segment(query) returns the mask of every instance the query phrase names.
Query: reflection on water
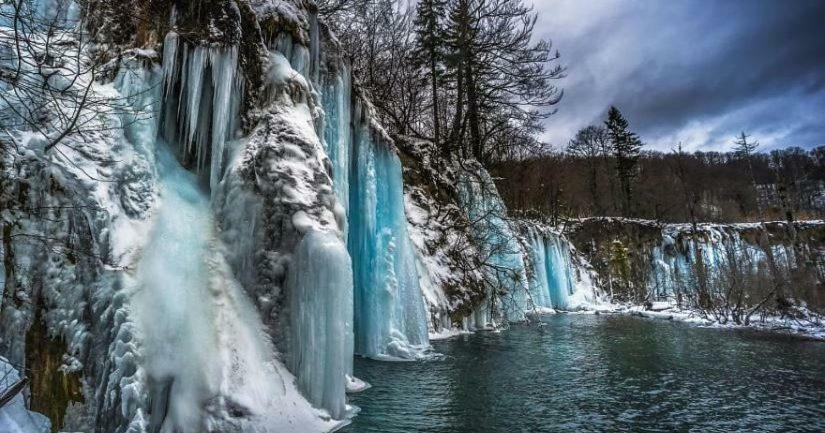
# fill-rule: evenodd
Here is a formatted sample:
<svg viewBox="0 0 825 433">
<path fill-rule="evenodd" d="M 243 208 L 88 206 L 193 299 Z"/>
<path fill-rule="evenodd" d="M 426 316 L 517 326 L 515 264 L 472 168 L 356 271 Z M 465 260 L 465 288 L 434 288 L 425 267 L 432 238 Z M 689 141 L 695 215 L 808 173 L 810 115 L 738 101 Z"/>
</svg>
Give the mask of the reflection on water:
<svg viewBox="0 0 825 433">
<path fill-rule="evenodd" d="M 519 325 L 500 333 L 479 333 L 433 343 L 436 350 L 446 355 L 444 361 L 395 363 L 356 359 L 355 374 L 375 385 L 352 399 L 362 410 L 345 432 L 543 432 L 766 431 L 825 431 L 825 343 L 757 332 L 708 329 L 676 323 L 621 316 L 557 315 L 545 318 L 543 324 Z"/>
</svg>

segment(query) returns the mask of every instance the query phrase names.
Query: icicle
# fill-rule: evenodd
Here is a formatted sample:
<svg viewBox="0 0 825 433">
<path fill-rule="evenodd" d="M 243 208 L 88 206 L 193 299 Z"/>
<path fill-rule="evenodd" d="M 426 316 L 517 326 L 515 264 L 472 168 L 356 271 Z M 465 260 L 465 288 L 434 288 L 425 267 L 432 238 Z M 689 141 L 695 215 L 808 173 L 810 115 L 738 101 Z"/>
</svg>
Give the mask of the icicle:
<svg viewBox="0 0 825 433">
<path fill-rule="evenodd" d="M 164 117 L 164 134 L 167 141 L 177 144 L 179 155 L 188 164 L 192 162 L 199 173 L 209 168 L 209 188 L 214 191 L 222 176 L 226 156 L 224 148 L 234 131 L 242 94 L 237 72 L 238 56 L 238 46 L 225 47 L 203 46 L 191 47 L 184 44 L 181 52 L 179 35 L 171 31 L 165 38 L 163 61 L 164 89 L 166 113 Z M 178 82 L 180 91 L 174 96 L 172 92 Z"/>
<path fill-rule="evenodd" d="M 179 41 L 179 35 L 174 32 L 169 32 L 164 39 L 163 50 L 162 69 L 164 80 L 164 86 L 163 91 L 164 95 L 168 95 L 171 92 L 175 77 L 178 75 L 178 66 L 177 62 Z"/>
<path fill-rule="evenodd" d="M 184 52 L 187 59 L 187 78 L 186 85 L 181 87 L 181 99 L 186 98 L 185 112 L 183 114 L 183 118 L 187 121 L 187 127 L 185 137 L 186 146 L 185 148 L 187 152 L 191 152 L 195 134 L 197 130 L 201 95 L 203 88 L 203 74 L 206 67 L 206 50 L 202 47 L 195 47 L 190 57 L 188 54 L 188 46 Z M 202 150 L 199 142 L 194 149 L 199 161 Z"/>
<path fill-rule="evenodd" d="M 209 59 L 212 69 L 212 77 L 214 90 L 213 101 L 211 149 L 210 187 L 213 192 L 221 178 L 224 155 L 224 144 L 228 138 L 228 133 L 232 123 L 234 99 L 233 94 L 237 64 L 238 49 L 236 45 L 224 50 L 210 50 Z"/>
</svg>

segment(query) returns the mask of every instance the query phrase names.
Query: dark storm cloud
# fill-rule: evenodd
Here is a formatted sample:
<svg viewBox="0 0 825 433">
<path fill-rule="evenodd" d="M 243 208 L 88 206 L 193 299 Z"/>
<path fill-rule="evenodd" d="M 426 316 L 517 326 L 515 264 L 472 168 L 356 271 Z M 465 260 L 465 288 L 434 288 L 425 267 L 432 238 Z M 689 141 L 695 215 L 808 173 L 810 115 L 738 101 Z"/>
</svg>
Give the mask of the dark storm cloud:
<svg viewBox="0 0 825 433">
<path fill-rule="evenodd" d="M 720 149 L 728 147 L 734 135 L 741 130 L 749 131 L 760 140 L 765 148 L 795 145 L 810 147 L 825 143 L 825 32 L 825 1 L 809 0 L 781 1 L 762 0 L 596 1 L 540 1 L 536 2 L 541 36 L 552 39 L 561 52 L 570 75 L 559 84 L 565 89 L 565 98 L 559 108 L 559 114 L 548 121 L 546 138 L 554 144 L 563 144 L 580 127 L 600 120 L 609 105 L 619 106 L 635 128 L 652 147 L 667 150 L 680 140 L 689 148 Z"/>
</svg>

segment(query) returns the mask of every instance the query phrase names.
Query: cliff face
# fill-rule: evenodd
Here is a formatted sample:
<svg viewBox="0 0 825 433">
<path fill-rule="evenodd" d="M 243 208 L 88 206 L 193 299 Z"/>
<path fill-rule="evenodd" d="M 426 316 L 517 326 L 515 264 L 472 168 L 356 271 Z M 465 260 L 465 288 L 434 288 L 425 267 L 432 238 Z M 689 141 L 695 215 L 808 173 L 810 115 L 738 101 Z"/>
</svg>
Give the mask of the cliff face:
<svg viewBox="0 0 825 433">
<path fill-rule="evenodd" d="M 139 3 L 136 15 L 127 14 L 122 3 L 89 2 L 89 23 L 120 23 L 109 30 L 96 31 L 98 54 L 109 60 L 106 77 L 93 83 L 91 93 L 117 101 L 117 111 L 94 113 L 100 132 L 70 138 L 52 152 L 44 150 L 45 138 L 25 130 L 13 131 L 14 151 L 2 154 L 3 257 L 0 352 L 31 376 L 33 406 L 50 416 L 52 428 L 105 431 L 321 431 L 335 428 L 353 413 L 344 393 L 359 384 L 351 375 L 353 354 L 385 359 L 418 358 L 428 350 L 428 324 L 416 254 L 408 233 L 401 166 L 393 141 L 374 120 L 371 106 L 354 85 L 334 37 L 318 21 L 311 1 L 215 1 Z"/>
<path fill-rule="evenodd" d="M 447 333 L 456 329 L 482 329 L 525 320 L 532 314 L 551 312 L 555 309 L 570 311 L 581 309 L 597 301 L 597 291 L 592 282 L 589 268 L 562 235 L 548 226 L 537 222 L 523 221 L 510 217 L 489 174 L 477 162 L 456 159 L 445 160 L 430 142 L 397 138 L 404 168 L 407 215 L 410 223 L 413 241 L 420 255 L 424 293 L 428 303 L 432 333 Z"/>
<path fill-rule="evenodd" d="M 667 300 L 712 310 L 720 303 L 740 304 L 749 308 L 759 305 L 766 311 L 782 313 L 796 307 L 823 312 L 823 283 L 825 276 L 825 223 L 820 221 L 788 223 L 776 222 L 720 225 L 716 224 L 699 224 L 695 231 L 689 224 L 658 224 L 651 221 L 602 218 L 594 218 L 570 222 L 565 228 L 565 233 L 597 270 L 602 287 L 611 292 L 615 300 L 638 303 Z"/>
<path fill-rule="evenodd" d="M 85 13 L 96 42 L 89 55 L 106 61 L 100 75 L 82 74 L 72 86 L 84 86 L 104 103 L 88 114 L 88 129 L 47 150 L 48 131 L 12 130 L 0 156 L 2 250 L 0 353 L 31 379 L 32 408 L 49 416 L 52 429 L 110 432 L 325 431 L 338 427 L 357 411 L 347 404 L 346 392 L 364 387 L 351 373 L 354 354 L 383 360 L 418 359 L 429 355 L 429 334 L 488 328 L 527 318 L 532 312 L 580 308 L 594 291 L 569 243 L 555 231 L 538 227 L 526 228 L 509 218 L 489 176 L 477 162 L 440 161 L 425 144 L 390 137 L 377 122 L 368 98 L 359 90 L 335 38 L 318 19 L 313 2 L 283 0 L 151 1 L 139 2 L 133 10 L 121 2 L 89 1 L 84 9 L 67 9 L 67 17 Z M 43 0 L 35 10 L 48 10 L 53 2 Z"/>
<path fill-rule="evenodd" d="M 349 414 L 345 398 L 353 348 L 351 265 L 345 242 L 346 214 L 333 189 L 331 163 L 325 152 L 323 108 L 317 88 L 321 68 L 320 31 L 311 3 L 222 1 L 214 2 L 150 2 L 138 4 L 137 14 L 124 14 L 123 2 L 89 2 L 89 22 L 119 23 L 118 28 L 96 31 L 98 55 L 110 59 L 89 92 L 111 103 L 90 114 L 87 133 L 70 137 L 52 151 L 44 149 L 45 137 L 22 129 L 11 133 L 12 151 L 2 153 L 2 302 L 0 306 L 0 352 L 31 378 L 32 407 L 50 416 L 51 427 L 90 431 L 244 431 L 258 427 L 277 431 L 330 430 Z M 50 11 L 51 2 L 33 5 L 33 9 Z M 77 85 L 89 84 L 91 76 L 80 76 Z"/>
</svg>

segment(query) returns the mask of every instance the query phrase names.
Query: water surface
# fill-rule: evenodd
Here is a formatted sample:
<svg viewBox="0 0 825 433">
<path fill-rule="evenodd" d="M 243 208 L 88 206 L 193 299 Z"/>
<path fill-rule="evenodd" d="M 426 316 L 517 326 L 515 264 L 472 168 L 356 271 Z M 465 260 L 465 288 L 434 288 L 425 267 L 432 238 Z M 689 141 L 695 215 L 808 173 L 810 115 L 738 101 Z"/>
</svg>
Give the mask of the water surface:
<svg viewBox="0 0 825 433">
<path fill-rule="evenodd" d="M 443 361 L 395 363 L 356 359 L 355 374 L 374 385 L 351 400 L 363 410 L 343 432 L 407 433 L 412 432 L 661 432 L 677 431 L 684 432 L 825 432 L 825 343 L 766 333 L 702 328 L 679 323 L 622 316 L 557 315 L 544 318 L 542 324 L 518 325 L 502 333 L 478 333 L 433 343 L 436 350 L 447 356 Z"/>
</svg>

